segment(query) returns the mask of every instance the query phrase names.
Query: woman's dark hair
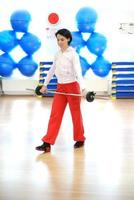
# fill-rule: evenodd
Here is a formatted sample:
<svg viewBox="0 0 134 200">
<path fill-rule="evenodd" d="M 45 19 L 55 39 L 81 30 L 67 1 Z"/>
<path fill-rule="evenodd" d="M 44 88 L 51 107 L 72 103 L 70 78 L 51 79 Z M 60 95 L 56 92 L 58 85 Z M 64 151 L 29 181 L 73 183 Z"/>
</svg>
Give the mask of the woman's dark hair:
<svg viewBox="0 0 134 200">
<path fill-rule="evenodd" d="M 68 42 L 68 44 L 70 44 L 72 40 L 72 36 L 70 31 L 66 29 L 62 29 L 58 30 L 55 34 L 56 38 L 59 33 L 61 35 L 68 39 L 70 39 Z"/>
</svg>

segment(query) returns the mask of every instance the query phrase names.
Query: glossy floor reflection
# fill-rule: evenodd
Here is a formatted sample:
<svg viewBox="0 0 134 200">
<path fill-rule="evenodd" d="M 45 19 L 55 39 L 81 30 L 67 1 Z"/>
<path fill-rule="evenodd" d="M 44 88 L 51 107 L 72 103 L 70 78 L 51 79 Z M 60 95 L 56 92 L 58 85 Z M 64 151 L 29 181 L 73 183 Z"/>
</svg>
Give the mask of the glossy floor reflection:
<svg viewBox="0 0 134 200">
<path fill-rule="evenodd" d="M 49 200 L 134 200 L 134 100 L 118 100 L 114 101 L 108 100 L 101 100 L 97 99 L 91 104 L 82 99 L 82 109 L 85 128 L 86 142 L 84 148 L 77 149 L 73 149 L 72 130 L 72 125 L 70 113 L 67 107 L 56 143 L 52 148 L 51 153 L 45 154 L 39 152 L 35 150 L 35 146 L 41 144 L 41 138 L 45 133 L 48 123 L 52 100 L 52 98 L 46 98 L 40 99 L 35 97 L 3 96 L 0 99 L 0 200 L 40 200 L 44 199 Z"/>
</svg>

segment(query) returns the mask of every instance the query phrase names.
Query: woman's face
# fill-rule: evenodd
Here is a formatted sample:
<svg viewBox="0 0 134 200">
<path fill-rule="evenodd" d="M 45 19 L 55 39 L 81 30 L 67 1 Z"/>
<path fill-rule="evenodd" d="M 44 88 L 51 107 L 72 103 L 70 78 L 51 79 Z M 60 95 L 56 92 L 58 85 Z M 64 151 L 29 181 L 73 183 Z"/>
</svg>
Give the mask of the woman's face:
<svg viewBox="0 0 134 200">
<path fill-rule="evenodd" d="M 65 49 L 68 47 L 68 43 L 70 39 L 68 37 L 68 39 L 65 37 L 59 34 L 57 34 L 56 39 L 57 37 L 57 42 L 60 48 L 64 50 Z"/>
</svg>

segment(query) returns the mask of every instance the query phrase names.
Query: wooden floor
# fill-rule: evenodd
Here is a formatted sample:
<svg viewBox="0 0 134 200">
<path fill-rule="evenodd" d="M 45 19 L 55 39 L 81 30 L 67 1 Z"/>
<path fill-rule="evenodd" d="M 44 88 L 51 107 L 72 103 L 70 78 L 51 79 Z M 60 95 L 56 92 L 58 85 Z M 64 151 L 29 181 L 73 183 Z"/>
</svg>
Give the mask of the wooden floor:
<svg viewBox="0 0 134 200">
<path fill-rule="evenodd" d="M 84 148 L 73 150 L 72 125 L 70 113 L 67 107 L 56 143 L 52 148 L 51 153 L 45 154 L 38 152 L 34 147 L 41 144 L 41 138 L 46 132 L 51 106 L 52 98 L 48 97 L 42 99 L 30 96 L 1 96 L 0 99 L 0 200 L 134 200 L 134 100 L 103 100 L 97 99 L 91 103 L 86 102 L 86 100 L 82 100 L 82 109 L 85 128 L 86 142 Z"/>
</svg>

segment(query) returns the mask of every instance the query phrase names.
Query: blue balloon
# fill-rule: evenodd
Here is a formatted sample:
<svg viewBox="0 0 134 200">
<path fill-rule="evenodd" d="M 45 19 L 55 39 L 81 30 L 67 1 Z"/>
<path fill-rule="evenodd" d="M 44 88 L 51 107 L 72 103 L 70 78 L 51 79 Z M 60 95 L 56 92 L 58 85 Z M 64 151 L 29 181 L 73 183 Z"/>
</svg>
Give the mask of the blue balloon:
<svg viewBox="0 0 134 200">
<path fill-rule="evenodd" d="M 20 39 L 19 43 L 23 50 L 29 55 L 31 55 L 38 50 L 41 46 L 41 42 L 39 38 L 33 34 L 31 33 L 25 33 L 21 39 Z"/>
<path fill-rule="evenodd" d="M 78 11 L 76 15 L 76 19 L 77 27 L 80 32 L 87 33 L 92 33 L 95 29 L 95 25 L 97 21 L 98 17 L 97 13 L 93 8 L 89 7 L 84 7 L 82 8 Z"/>
<path fill-rule="evenodd" d="M 111 69 L 111 63 L 102 56 L 99 57 L 98 56 L 94 63 L 92 63 L 91 67 L 93 71 L 97 76 L 102 77 L 106 77 L 109 73 Z"/>
<path fill-rule="evenodd" d="M 80 49 L 86 45 L 86 43 L 83 38 L 81 33 L 78 31 L 70 33 L 72 34 L 72 40 L 70 45 L 75 48 L 78 53 L 80 52 Z"/>
<path fill-rule="evenodd" d="M 5 52 L 9 52 L 18 45 L 18 41 L 16 37 L 16 33 L 14 31 L 10 30 L 6 30 L 1 32 L 0 33 L 0 49 Z"/>
<path fill-rule="evenodd" d="M 33 60 L 32 56 L 27 56 L 23 58 L 19 61 L 18 66 L 19 71 L 25 76 L 31 77 L 32 76 L 33 76 L 38 67 L 38 64 Z"/>
<path fill-rule="evenodd" d="M 82 70 L 82 75 L 84 76 L 90 67 L 90 65 L 87 61 L 86 59 L 81 56 L 79 56 L 80 60 L 80 62 Z"/>
<path fill-rule="evenodd" d="M 0 58 L 0 76 L 4 77 L 8 77 L 11 76 L 14 69 L 16 65 L 16 64 L 13 59 L 12 59 L 8 53 L 5 53 L 1 55 Z"/>
<path fill-rule="evenodd" d="M 31 16 L 29 12 L 25 10 L 20 10 L 16 11 L 11 15 L 10 20 L 11 25 L 13 29 L 17 32 L 27 32 L 28 30 L 29 25 L 31 20 Z"/>
<path fill-rule="evenodd" d="M 105 36 L 99 33 L 94 33 L 96 32 L 92 33 L 90 37 L 87 41 L 87 47 L 90 52 L 98 56 L 101 56 L 104 52 L 107 46 L 107 40 Z"/>
</svg>

